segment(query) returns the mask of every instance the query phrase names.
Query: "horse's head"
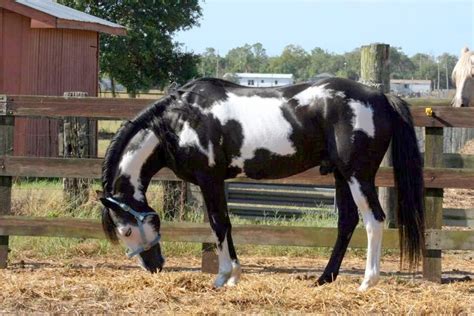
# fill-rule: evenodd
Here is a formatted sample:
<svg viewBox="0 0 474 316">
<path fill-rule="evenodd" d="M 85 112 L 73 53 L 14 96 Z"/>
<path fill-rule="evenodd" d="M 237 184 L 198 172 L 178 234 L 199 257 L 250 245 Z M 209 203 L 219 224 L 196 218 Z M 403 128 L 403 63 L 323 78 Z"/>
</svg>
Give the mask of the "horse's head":
<svg viewBox="0 0 474 316">
<path fill-rule="evenodd" d="M 150 207 L 145 203 L 134 201 L 125 201 L 117 197 L 102 197 L 101 201 L 105 207 L 102 212 L 102 223 L 104 231 L 110 241 L 115 242 L 122 241 L 129 249 L 127 253 L 129 258 L 137 256 L 142 267 L 151 273 L 155 273 L 161 270 L 164 264 L 164 259 L 161 253 L 160 240 L 160 220 L 158 214 Z"/>
<path fill-rule="evenodd" d="M 456 87 L 456 92 L 455 96 L 452 101 L 452 105 L 455 107 L 461 107 L 474 106 L 474 52 L 465 47 L 461 50 L 461 54 L 459 59 L 453 70 L 452 76 L 452 80 Z"/>
</svg>

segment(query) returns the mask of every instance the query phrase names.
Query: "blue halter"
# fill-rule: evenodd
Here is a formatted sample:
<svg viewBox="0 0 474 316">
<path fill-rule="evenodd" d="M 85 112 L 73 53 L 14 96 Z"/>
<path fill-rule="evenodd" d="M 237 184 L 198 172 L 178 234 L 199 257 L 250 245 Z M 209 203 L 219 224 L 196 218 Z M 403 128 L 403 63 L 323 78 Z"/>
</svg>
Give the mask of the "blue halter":
<svg viewBox="0 0 474 316">
<path fill-rule="evenodd" d="M 159 233 L 156 238 L 149 242 L 147 242 L 146 238 L 143 224 L 147 216 L 158 216 L 158 214 L 154 212 L 149 212 L 141 213 L 134 210 L 129 206 L 116 200 L 111 197 L 107 197 L 106 199 L 111 202 L 119 206 L 123 210 L 129 213 L 134 216 L 138 224 L 138 229 L 139 227 L 140 234 L 142 241 L 142 245 L 134 250 L 129 248 L 129 249 L 126 253 L 129 259 L 133 257 L 144 251 L 148 250 L 152 247 L 159 243 L 161 236 Z"/>
</svg>

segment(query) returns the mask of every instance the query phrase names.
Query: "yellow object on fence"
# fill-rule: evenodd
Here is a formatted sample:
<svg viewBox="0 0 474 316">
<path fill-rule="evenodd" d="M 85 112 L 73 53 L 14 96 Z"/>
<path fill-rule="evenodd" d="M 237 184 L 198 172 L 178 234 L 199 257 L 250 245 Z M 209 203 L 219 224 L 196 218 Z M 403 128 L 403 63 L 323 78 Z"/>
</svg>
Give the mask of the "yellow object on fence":
<svg viewBox="0 0 474 316">
<path fill-rule="evenodd" d="M 434 112 L 431 107 L 427 107 L 426 109 L 425 107 L 425 114 L 430 117 L 434 116 Z"/>
</svg>

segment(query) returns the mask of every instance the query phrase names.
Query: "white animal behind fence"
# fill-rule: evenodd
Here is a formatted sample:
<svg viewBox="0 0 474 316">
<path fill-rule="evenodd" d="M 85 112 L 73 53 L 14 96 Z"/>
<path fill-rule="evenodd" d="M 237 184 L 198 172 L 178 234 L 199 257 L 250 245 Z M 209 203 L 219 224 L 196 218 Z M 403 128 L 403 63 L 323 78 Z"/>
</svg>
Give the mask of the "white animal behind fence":
<svg viewBox="0 0 474 316">
<path fill-rule="evenodd" d="M 470 51 L 468 47 L 466 47 L 461 50 L 461 54 L 459 59 L 453 70 L 452 75 L 452 80 L 456 87 L 456 94 L 451 104 L 455 107 L 461 107 L 474 106 L 474 52 Z"/>
</svg>

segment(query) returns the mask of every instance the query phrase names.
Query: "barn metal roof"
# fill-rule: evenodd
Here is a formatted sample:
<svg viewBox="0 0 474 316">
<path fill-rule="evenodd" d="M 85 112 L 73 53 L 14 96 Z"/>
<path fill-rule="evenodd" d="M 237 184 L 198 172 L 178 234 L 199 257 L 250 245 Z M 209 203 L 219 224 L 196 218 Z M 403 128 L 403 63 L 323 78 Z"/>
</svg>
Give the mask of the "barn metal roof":
<svg viewBox="0 0 474 316">
<path fill-rule="evenodd" d="M 5 1 L 0 1 L 0 6 L 6 9 L 31 18 L 33 20 L 39 21 L 43 27 L 61 28 L 78 29 L 95 31 L 118 35 L 126 35 L 126 28 L 120 25 L 68 7 L 49 0 L 7 0 Z"/>
</svg>

